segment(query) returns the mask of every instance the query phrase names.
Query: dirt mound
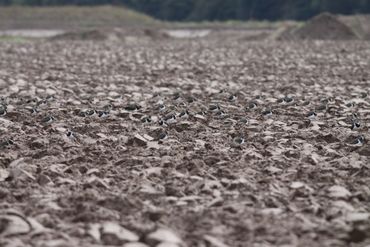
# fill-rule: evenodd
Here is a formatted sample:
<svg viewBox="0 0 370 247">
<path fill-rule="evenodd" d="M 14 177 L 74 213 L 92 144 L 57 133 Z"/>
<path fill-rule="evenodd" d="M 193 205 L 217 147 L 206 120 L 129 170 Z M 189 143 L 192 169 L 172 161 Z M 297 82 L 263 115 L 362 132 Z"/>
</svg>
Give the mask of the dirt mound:
<svg viewBox="0 0 370 247">
<path fill-rule="evenodd" d="M 334 15 L 328 13 L 324 13 L 315 17 L 310 20 L 304 25 L 300 27 L 298 26 L 288 26 L 281 29 L 276 32 L 274 39 L 279 40 L 354 40 L 359 38 L 353 30 Z"/>
<path fill-rule="evenodd" d="M 350 40 L 358 38 L 352 29 L 342 22 L 335 16 L 328 13 L 324 13 L 317 16 L 312 19 L 305 25 L 298 29 L 294 32 L 294 36 L 299 39 L 325 40 Z"/>
</svg>

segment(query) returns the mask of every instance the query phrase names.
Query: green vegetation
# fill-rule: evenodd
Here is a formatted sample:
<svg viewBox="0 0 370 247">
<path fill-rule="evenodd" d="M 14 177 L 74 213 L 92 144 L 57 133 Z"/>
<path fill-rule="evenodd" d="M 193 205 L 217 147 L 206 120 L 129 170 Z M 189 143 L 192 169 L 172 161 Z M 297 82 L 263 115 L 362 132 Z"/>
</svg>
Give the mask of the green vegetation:
<svg viewBox="0 0 370 247">
<path fill-rule="evenodd" d="M 138 25 L 151 25 L 159 22 L 148 16 L 126 8 L 121 7 L 119 8 L 111 6 L 98 6 L 100 7 L 85 6 L 76 8 L 75 6 L 52 7 L 11 6 L 0 8 L 0 28 L 5 29 L 32 28 L 61 28 L 61 29 L 78 27 L 82 28 L 99 27 L 107 27 L 127 25 L 129 26 Z"/>
<path fill-rule="evenodd" d="M 0 0 L 0 5 L 99 5 L 105 4 L 124 5 L 128 7 L 150 15 L 158 19 L 176 21 L 201 21 L 206 20 L 210 21 L 221 20 L 273 20 L 271 21 L 292 19 L 297 20 L 305 20 L 321 12 L 330 12 L 340 14 L 370 13 L 370 0 Z"/>
</svg>

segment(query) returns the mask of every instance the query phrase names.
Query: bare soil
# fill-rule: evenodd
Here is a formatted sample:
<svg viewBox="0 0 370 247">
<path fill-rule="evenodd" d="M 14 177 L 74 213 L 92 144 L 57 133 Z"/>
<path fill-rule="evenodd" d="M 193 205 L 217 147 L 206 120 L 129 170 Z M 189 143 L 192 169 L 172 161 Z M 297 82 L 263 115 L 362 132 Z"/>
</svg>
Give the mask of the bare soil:
<svg viewBox="0 0 370 247">
<path fill-rule="evenodd" d="M 228 36 L 219 35 L 208 39 L 164 40 L 158 41 L 139 39 L 135 42 L 46 41 L 19 43 L 1 42 L 0 47 L 0 90 L 2 115 L 0 121 L 0 246 L 200 246 L 286 246 L 343 246 L 364 247 L 370 245 L 370 165 L 369 133 L 370 99 L 367 94 L 370 81 L 369 43 L 357 41 L 343 42 L 247 42 Z M 310 120 L 306 114 L 315 110 L 316 118 Z M 351 129 L 352 122 L 360 123 L 359 128 Z M 161 118 L 169 126 L 160 126 Z"/>
</svg>

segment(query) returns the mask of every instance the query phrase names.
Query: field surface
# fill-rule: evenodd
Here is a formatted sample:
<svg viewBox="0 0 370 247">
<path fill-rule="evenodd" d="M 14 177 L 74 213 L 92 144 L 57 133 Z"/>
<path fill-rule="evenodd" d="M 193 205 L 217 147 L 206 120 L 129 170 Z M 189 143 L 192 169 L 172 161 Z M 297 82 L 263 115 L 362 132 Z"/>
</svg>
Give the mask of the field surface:
<svg viewBox="0 0 370 247">
<path fill-rule="evenodd" d="M 248 246 L 343 246 L 364 247 L 370 245 L 370 157 L 368 124 L 370 116 L 370 99 L 367 93 L 370 80 L 370 51 L 368 42 L 248 42 L 223 35 L 194 40 L 164 39 L 160 41 L 140 39 L 135 42 L 63 41 L 17 42 L 4 41 L 0 43 L 0 221 L 0 246 L 106 246 L 146 247 L 195 246 L 201 247 Z"/>
</svg>

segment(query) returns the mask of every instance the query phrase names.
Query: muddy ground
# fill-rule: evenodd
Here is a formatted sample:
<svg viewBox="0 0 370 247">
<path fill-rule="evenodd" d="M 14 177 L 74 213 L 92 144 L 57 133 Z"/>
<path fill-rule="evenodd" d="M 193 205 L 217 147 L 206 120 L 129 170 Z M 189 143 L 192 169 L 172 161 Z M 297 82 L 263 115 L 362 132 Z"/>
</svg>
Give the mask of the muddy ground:
<svg viewBox="0 0 370 247">
<path fill-rule="evenodd" d="M 167 246 L 255 246 L 370 246 L 370 162 L 369 136 L 370 99 L 368 95 L 370 80 L 370 44 L 362 41 L 334 42 L 252 42 L 220 36 L 190 40 L 139 40 L 132 42 L 47 41 L 18 43 L 0 42 L 0 95 L 2 99 L 0 110 L 0 246 Z"/>
</svg>

